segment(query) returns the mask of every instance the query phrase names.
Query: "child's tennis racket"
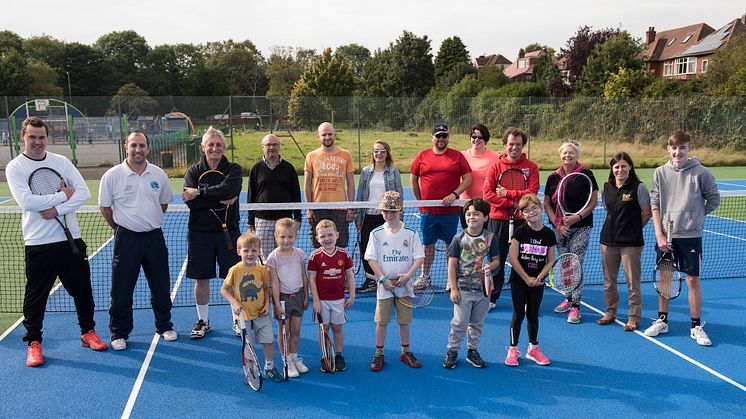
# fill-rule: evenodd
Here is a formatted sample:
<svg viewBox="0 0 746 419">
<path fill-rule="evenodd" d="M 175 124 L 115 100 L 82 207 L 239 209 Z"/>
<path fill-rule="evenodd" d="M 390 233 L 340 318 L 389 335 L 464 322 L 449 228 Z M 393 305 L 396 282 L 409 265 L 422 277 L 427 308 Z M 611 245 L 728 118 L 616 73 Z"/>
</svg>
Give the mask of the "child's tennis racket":
<svg viewBox="0 0 746 419">
<path fill-rule="evenodd" d="M 288 338 L 285 309 L 285 300 L 280 302 L 282 311 L 281 320 L 281 329 L 282 343 L 281 354 L 283 362 L 283 370 L 284 380 L 287 381 L 289 377 L 288 354 L 289 353 Z"/>
<path fill-rule="evenodd" d="M 568 296 L 579 287 L 582 282 L 582 268 L 579 256 L 573 253 L 564 253 L 557 258 L 548 274 L 549 282 L 544 279 L 545 283 L 551 287 L 556 289 L 565 295 Z"/>
<path fill-rule="evenodd" d="M 670 250 L 662 255 L 656 264 L 655 270 L 653 272 L 653 284 L 658 294 L 663 298 L 667 300 L 672 300 L 676 298 L 680 295 L 682 286 L 682 274 L 679 270 L 677 261 L 674 253 L 672 249 L 672 240 L 673 222 L 672 220 L 667 223 L 667 229 L 666 233 L 668 246 Z"/>
<path fill-rule="evenodd" d="M 557 202 L 562 216 L 576 215 L 589 206 L 593 195 L 593 184 L 589 176 L 581 172 L 574 172 L 565 176 L 558 184 L 558 191 Z M 563 236 L 562 241 L 563 248 L 566 244 L 567 237 Z"/>
<path fill-rule="evenodd" d="M 318 313 L 317 319 L 318 321 L 318 336 L 322 357 L 322 361 L 326 372 L 333 373 L 335 370 L 334 349 L 329 335 L 323 324 L 321 313 Z"/>
<path fill-rule="evenodd" d="M 524 190 L 528 189 L 528 179 L 521 169 L 510 168 L 503 171 L 498 178 L 498 185 L 508 190 Z M 517 206 L 510 212 L 509 219 L 509 228 L 507 240 L 509 244 L 512 238 L 514 227 L 514 218 L 518 210 Z"/>
<path fill-rule="evenodd" d="M 53 169 L 48 167 L 42 167 L 33 171 L 29 177 L 28 182 L 31 192 L 35 195 L 52 195 L 60 191 L 65 182 L 61 175 Z M 78 254 L 79 250 L 76 245 L 70 231 L 67 226 L 66 216 L 62 216 L 62 221 L 59 216 L 54 218 L 63 230 L 70 247 L 73 254 Z"/>
<path fill-rule="evenodd" d="M 396 287 L 393 292 L 395 299 L 402 303 L 404 305 L 411 308 L 423 308 L 427 306 L 432 302 L 434 295 L 434 291 L 431 284 L 424 284 L 419 288 L 413 286 L 414 296 L 400 296 L 399 293 L 404 293 L 407 287 Z M 388 276 L 389 279 L 394 279 L 394 285 L 399 275 Z"/>
<path fill-rule="evenodd" d="M 261 366 L 257 357 L 253 343 L 254 337 L 254 321 L 251 319 L 251 336 L 249 337 L 243 313 L 239 313 L 239 318 L 242 334 L 242 362 L 245 379 L 252 389 L 259 391 L 262 386 L 262 379 Z"/>
<path fill-rule="evenodd" d="M 233 244 L 229 233 L 227 227 L 228 206 L 224 204 L 220 203 L 214 208 L 210 208 L 211 213 L 215 216 L 222 228 L 225 238 L 227 250 L 233 250 Z M 201 174 L 198 180 L 198 186 L 201 187 L 217 186 L 225 180 L 225 174 L 217 170 L 208 170 Z"/>
</svg>

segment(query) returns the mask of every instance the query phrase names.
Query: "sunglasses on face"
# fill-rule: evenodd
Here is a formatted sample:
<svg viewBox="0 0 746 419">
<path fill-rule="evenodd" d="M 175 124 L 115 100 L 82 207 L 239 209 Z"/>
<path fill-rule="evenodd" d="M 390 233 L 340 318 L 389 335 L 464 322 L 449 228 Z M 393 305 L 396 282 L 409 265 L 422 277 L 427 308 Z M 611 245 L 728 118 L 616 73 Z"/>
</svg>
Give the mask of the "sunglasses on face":
<svg viewBox="0 0 746 419">
<path fill-rule="evenodd" d="M 471 139 L 476 141 L 477 140 L 484 140 L 484 137 L 483 136 L 473 135 L 472 134 Z"/>
<path fill-rule="evenodd" d="M 436 134 L 435 137 L 439 139 L 445 139 L 449 137 L 449 134 L 441 133 L 440 134 Z"/>
</svg>

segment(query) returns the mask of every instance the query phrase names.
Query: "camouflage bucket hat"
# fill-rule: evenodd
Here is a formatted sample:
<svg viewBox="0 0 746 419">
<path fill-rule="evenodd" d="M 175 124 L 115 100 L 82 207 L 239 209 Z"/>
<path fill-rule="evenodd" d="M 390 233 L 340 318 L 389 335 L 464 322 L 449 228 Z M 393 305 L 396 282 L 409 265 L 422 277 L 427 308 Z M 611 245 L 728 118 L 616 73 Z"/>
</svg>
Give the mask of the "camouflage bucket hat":
<svg viewBox="0 0 746 419">
<path fill-rule="evenodd" d="M 380 210 L 393 211 L 401 211 L 403 208 L 403 201 L 400 194 L 396 191 L 385 191 L 382 195 L 379 201 L 378 207 Z"/>
</svg>

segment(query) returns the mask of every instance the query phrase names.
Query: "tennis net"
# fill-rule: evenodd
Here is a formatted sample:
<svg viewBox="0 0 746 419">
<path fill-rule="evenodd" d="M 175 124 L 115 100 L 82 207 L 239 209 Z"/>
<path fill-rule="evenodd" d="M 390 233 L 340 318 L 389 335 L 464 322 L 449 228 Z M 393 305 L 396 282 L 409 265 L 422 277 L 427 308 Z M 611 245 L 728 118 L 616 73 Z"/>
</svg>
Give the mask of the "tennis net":
<svg viewBox="0 0 746 419">
<path fill-rule="evenodd" d="M 705 224 L 702 279 L 746 278 L 746 264 L 740 262 L 746 254 L 746 191 L 723 191 L 720 208 L 706 217 Z M 25 284 L 24 247 L 21 232 L 21 210 L 17 207 L 0 207 L 0 228 L 3 238 L 0 242 L 0 312 L 21 312 Z M 110 303 L 111 266 L 113 250 L 113 232 L 105 223 L 96 206 L 85 206 L 76 214 L 88 248 L 93 292 L 97 310 L 107 310 Z M 175 306 L 189 306 L 194 304 L 193 295 L 194 281 L 185 277 L 187 241 L 188 208 L 184 205 L 171 205 L 166 213 L 163 229 L 169 251 L 169 265 Z M 368 203 L 283 203 L 283 204 L 241 204 L 241 230 L 246 230 L 248 210 L 301 209 L 304 216 L 296 245 L 309 254 L 312 249 L 308 224 L 305 219 L 306 209 L 330 209 L 367 208 Z M 605 213 L 600 205 L 594 212 L 594 227 L 591 234 L 591 241 L 584 262 L 584 282 L 589 285 L 603 283 L 598 240 Z M 435 260 L 431 268 L 431 276 L 435 290 L 444 290 L 447 280 L 446 243 L 440 242 L 436 244 Z M 366 279 L 362 267 L 356 226 L 352 222 L 349 226 L 349 241 L 348 250 L 354 262 L 356 284 L 360 285 Z M 643 281 L 650 281 L 654 263 L 654 234 L 652 226 L 649 222 L 644 231 L 646 245 L 643 254 Z M 405 201 L 404 224 L 420 232 L 420 207 L 438 205 L 438 201 Z M 54 289 L 47 306 L 49 311 L 74 311 L 74 303 L 62 286 Z M 150 294 L 142 272 L 135 289 L 134 308 L 150 308 Z M 219 292 L 221 280 L 212 280 L 211 285 L 211 304 L 225 304 Z M 374 292 L 357 296 L 375 296 Z"/>
</svg>

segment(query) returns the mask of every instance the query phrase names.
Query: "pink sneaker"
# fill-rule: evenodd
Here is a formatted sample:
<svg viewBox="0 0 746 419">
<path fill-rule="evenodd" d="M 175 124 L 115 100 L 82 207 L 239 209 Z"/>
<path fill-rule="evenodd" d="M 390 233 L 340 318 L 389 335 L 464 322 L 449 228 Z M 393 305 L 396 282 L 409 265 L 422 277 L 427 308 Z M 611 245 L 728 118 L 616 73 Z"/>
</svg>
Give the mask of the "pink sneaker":
<svg viewBox="0 0 746 419">
<path fill-rule="evenodd" d="M 563 313 L 567 312 L 569 308 L 569 304 L 567 300 L 568 299 L 564 299 L 560 304 L 555 307 L 554 312 L 559 313 Z"/>
<path fill-rule="evenodd" d="M 576 324 L 580 323 L 581 319 L 580 310 L 579 308 L 572 307 L 568 313 L 567 322 L 572 324 Z"/>
<path fill-rule="evenodd" d="M 508 352 L 507 356 L 505 360 L 505 364 L 509 366 L 518 366 L 518 358 L 520 354 L 517 348 L 518 347 L 512 347 L 512 346 L 508 348 Z"/>
<path fill-rule="evenodd" d="M 535 362 L 539 365 L 545 366 L 550 364 L 550 362 L 546 356 L 541 352 L 538 345 L 531 348 L 530 347 L 526 355 L 526 358 Z"/>
</svg>

